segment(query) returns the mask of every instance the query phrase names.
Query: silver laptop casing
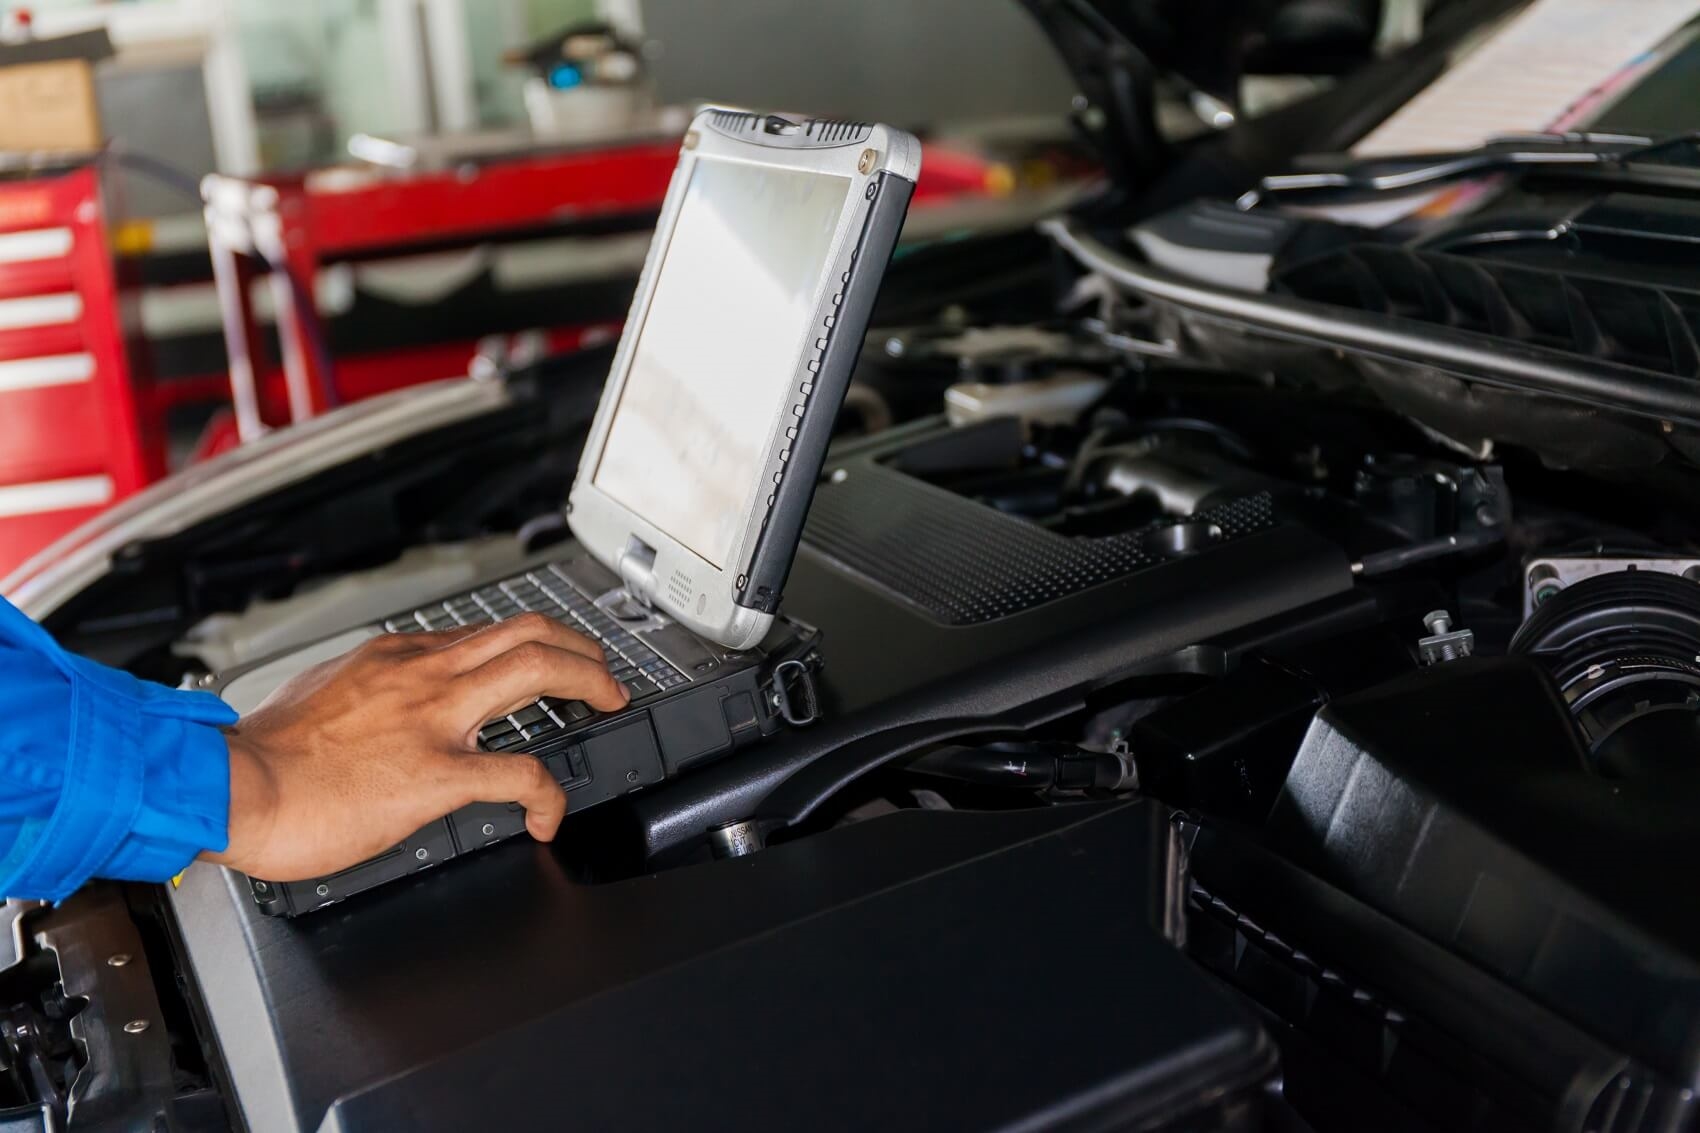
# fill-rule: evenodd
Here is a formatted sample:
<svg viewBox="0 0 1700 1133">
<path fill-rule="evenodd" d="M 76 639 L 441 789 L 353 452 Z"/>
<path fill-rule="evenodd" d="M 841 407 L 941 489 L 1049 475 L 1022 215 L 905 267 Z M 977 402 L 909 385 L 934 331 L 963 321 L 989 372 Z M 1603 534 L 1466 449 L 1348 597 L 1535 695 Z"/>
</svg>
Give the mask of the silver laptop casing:
<svg viewBox="0 0 1700 1133">
<path fill-rule="evenodd" d="M 703 637 L 731 649 L 747 649 L 760 642 L 769 629 L 814 484 L 871 308 L 920 166 L 920 142 L 907 133 L 879 124 L 787 120 L 776 116 L 712 109 L 698 113 L 687 132 L 615 359 L 586 444 L 568 506 L 570 528 L 587 551 L 620 576 L 633 596 Z M 852 181 L 820 280 L 810 331 L 799 345 L 786 402 L 760 410 L 774 414 L 762 475 L 746 489 L 747 519 L 724 568 L 718 568 L 597 487 L 594 479 L 695 163 L 705 158 L 754 163 L 775 168 L 838 175 Z"/>
</svg>

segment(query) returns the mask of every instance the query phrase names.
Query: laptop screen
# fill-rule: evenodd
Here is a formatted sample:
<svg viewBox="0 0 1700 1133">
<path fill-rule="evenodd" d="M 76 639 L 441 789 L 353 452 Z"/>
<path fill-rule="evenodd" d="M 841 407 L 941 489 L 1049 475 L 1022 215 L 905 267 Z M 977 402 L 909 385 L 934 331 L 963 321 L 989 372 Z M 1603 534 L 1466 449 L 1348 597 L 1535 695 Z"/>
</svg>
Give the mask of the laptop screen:
<svg viewBox="0 0 1700 1133">
<path fill-rule="evenodd" d="M 811 324 L 850 181 L 844 177 L 704 157 L 697 160 L 664 255 L 594 478 L 597 487 L 720 570 L 729 561 L 748 519 L 778 416 L 785 408 L 805 336 L 817 332 Z"/>
</svg>

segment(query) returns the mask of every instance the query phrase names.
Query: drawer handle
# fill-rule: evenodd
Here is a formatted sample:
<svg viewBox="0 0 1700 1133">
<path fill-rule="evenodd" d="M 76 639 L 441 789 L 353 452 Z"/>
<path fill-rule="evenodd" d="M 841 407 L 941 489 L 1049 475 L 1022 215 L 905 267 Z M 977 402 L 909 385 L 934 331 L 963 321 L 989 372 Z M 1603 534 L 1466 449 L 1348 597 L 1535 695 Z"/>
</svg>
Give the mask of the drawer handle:
<svg viewBox="0 0 1700 1133">
<path fill-rule="evenodd" d="M 80 383 L 91 379 L 95 371 L 94 359 L 87 353 L 46 356 L 0 362 L 0 393 Z"/>
<path fill-rule="evenodd" d="M 70 253 L 73 245 L 73 234 L 69 227 L 55 227 L 4 234 L 0 236 L 0 264 L 7 264 L 63 258 Z"/>
<path fill-rule="evenodd" d="M 0 300 L 0 330 L 17 329 L 74 322 L 81 317 L 83 310 L 82 298 L 74 292 L 50 295 Z"/>
<path fill-rule="evenodd" d="M 104 505 L 113 500 L 114 486 L 110 476 L 95 475 L 51 481 L 45 481 L 0 487 L 0 518 L 69 510 Z"/>
</svg>

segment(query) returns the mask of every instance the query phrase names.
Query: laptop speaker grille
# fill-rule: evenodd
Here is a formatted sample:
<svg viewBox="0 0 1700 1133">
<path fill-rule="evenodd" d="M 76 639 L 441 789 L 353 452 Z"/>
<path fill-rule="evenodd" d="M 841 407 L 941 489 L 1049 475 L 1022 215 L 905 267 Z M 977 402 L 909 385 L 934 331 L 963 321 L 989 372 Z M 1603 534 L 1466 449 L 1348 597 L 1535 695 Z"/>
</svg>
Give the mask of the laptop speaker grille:
<svg viewBox="0 0 1700 1133">
<path fill-rule="evenodd" d="M 668 595 L 677 608 L 686 608 L 692 596 L 694 588 L 692 582 L 688 576 L 679 571 L 675 571 L 670 578 L 667 585 Z"/>
</svg>

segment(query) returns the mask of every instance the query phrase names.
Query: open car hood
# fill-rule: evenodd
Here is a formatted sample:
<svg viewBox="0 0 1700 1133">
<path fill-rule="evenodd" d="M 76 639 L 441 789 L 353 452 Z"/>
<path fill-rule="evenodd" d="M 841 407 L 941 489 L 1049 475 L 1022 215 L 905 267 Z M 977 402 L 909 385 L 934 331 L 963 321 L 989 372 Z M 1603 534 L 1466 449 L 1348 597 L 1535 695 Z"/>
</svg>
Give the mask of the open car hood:
<svg viewBox="0 0 1700 1133">
<path fill-rule="evenodd" d="M 1382 0 L 1025 0 L 1029 8 L 1055 37 L 1058 23 L 1071 17 L 1112 30 L 1139 51 L 1155 70 L 1170 74 L 1231 105 L 1236 102 L 1240 76 L 1271 57 L 1298 70 L 1331 70 L 1339 60 L 1364 56 L 1378 33 Z"/>
<path fill-rule="evenodd" d="M 1280 0 L 1079 0 L 1054 6 L 1089 9 L 1141 51 L 1158 70 L 1172 73 L 1218 98 L 1232 100 L 1246 56 L 1261 36 L 1259 30 L 1282 4 Z"/>
</svg>

